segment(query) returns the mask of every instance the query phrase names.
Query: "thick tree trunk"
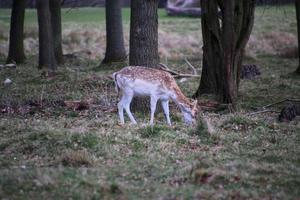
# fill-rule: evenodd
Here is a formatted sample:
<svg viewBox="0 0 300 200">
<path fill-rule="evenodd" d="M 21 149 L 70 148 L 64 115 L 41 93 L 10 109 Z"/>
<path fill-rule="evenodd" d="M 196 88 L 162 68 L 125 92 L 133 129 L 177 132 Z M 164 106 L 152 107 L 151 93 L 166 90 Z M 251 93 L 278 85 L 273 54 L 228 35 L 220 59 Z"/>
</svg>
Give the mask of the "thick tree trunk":
<svg viewBox="0 0 300 200">
<path fill-rule="evenodd" d="M 201 0 L 201 6 L 203 14 L 201 20 L 202 24 L 203 44 L 203 66 L 202 75 L 199 88 L 194 96 L 198 98 L 200 94 L 209 93 L 217 95 L 222 103 L 236 104 L 239 82 L 239 72 L 242 62 L 245 47 L 250 36 L 253 26 L 254 18 L 255 0 L 230 0 L 226 1 L 210 0 Z M 221 9 L 221 21 L 218 13 L 218 9 Z"/>
<path fill-rule="evenodd" d="M 203 43 L 203 66 L 201 79 L 199 88 L 194 96 L 197 97 L 201 94 L 208 93 L 218 93 L 218 86 L 221 85 L 221 75 L 218 70 L 217 66 L 221 67 L 222 63 L 222 54 L 219 48 L 219 41 L 220 35 L 218 15 L 216 15 L 218 10 L 218 6 L 216 1 L 204 2 L 204 0 L 201 4 L 202 13 L 203 12 L 201 20 L 202 31 Z M 215 36 L 214 34 L 215 31 Z"/>
<path fill-rule="evenodd" d="M 300 0 L 295 0 L 296 14 L 297 24 L 298 40 L 298 51 L 299 63 L 298 67 L 296 71 L 296 73 L 300 74 Z"/>
<path fill-rule="evenodd" d="M 158 17 L 157 12 L 158 4 L 159 0 L 131 0 L 131 10 L 130 33 L 130 42 L 129 65 L 140 65 L 153 67 L 157 65 L 159 61 L 158 48 Z"/>
<path fill-rule="evenodd" d="M 56 57 L 57 64 L 62 64 L 64 63 L 63 59 L 62 42 L 62 34 L 61 15 L 61 0 L 50 0 L 49 2 L 51 18 L 51 22 L 53 35 L 54 47 L 55 59 Z"/>
<path fill-rule="evenodd" d="M 130 42 L 129 63 L 130 65 L 141 66 L 156 67 L 159 62 L 158 47 L 158 16 L 157 12 L 158 4 L 159 0 L 131 0 L 131 9 L 130 32 Z M 145 111 L 149 109 L 150 102 L 149 98 L 141 97 L 135 97 L 132 103 L 132 107 L 133 111 Z"/>
<path fill-rule="evenodd" d="M 54 51 L 53 37 L 53 33 L 52 29 L 50 12 L 49 7 L 49 0 L 37 0 L 36 3 L 38 16 L 39 34 L 39 68 L 47 67 L 50 71 L 55 71 L 57 67 Z"/>
<path fill-rule="evenodd" d="M 124 45 L 123 32 L 122 21 L 121 4 L 121 0 L 109 0 L 111 1 L 106 1 L 106 6 L 105 4 L 106 12 L 106 51 L 104 60 L 101 62 L 104 63 L 121 62 L 126 60 L 126 56 L 127 57 Z"/>
<path fill-rule="evenodd" d="M 12 62 L 20 63 L 24 62 L 25 58 L 23 42 L 24 38 L 24 18 L 25 14 L 26 0 L 13 0 L 12 10 L 11 15 L 10 40 L 9 38 L 9 51 L 7 59 L 7 63 Z"/>
</svg>

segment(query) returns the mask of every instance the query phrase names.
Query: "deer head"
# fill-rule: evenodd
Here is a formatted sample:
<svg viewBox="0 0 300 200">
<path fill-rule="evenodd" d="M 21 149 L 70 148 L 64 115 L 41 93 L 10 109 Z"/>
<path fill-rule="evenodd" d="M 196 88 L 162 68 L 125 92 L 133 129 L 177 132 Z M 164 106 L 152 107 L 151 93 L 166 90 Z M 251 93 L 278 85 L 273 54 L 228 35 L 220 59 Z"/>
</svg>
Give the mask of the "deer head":
<svg viewBox="0 0 300 200">
<path fill-rule="evenodd" d="M 198 111 L 197 100 L 195 100 L 188 104 L 185 104 L 185 105 L 181 103 L 179 103 L 179 108 L 180 108 L 183 115 L 184 122 L 187 124 L 193 124 L 195 120 L 196 115 Z"/>
</svg>

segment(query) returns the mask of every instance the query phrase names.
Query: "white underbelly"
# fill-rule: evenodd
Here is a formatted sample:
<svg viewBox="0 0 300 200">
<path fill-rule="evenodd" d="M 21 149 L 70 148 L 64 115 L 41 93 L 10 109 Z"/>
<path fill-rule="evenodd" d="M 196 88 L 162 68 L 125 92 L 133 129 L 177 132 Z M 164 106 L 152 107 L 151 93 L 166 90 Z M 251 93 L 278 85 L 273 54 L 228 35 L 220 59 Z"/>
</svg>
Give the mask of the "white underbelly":
<svg viewBox="0 0 300 200">
<path fill-rule="evenodd" d="M 158 84 L 146 82 L 142 80 L 135 80 L 132 86 L 132 88 L 134 92 L 134 96 L 154 96 L 159 99 L 165 99 L 165 100 L 169 99 L 169 94 L 170 92 L 160 86 L 159 82 Z"/>
</svg>

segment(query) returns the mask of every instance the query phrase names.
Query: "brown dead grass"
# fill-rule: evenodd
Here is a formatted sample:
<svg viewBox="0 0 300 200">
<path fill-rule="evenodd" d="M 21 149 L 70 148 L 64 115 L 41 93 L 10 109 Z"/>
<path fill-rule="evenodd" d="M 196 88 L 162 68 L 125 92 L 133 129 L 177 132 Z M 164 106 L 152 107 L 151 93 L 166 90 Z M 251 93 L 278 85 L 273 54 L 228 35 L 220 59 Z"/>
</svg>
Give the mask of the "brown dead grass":
<svg viewBox="0 0 300 200">
<path fill-rule="evenodd" d="M 80 150 L 76 151 L 72 150 L 67 150 L 62 156 L 61 161 L 64 166 L 75 167 L 91 167 L 95 166 L 95 160 L 93 156 L 88 152 L 85 150 Z"/>
<path fill-rule="evenodd" d="M 297 44 L 297 38 L 294 34 L 286 32 L 265 32 L 259 35 L 251 35 L 246 49 L 246 55 L 250 56 L 251 57 L 256 57 L 257 53 L 258 54 L 281 55 L 286 54 L 287 49 L 295 49 Z"/>
<path fill-rule="evenodd" d="M 100 59 L 105 55 L 106 41 L 105 30 L 88 26 L 71 26 L 63 29 L 63 49 L 65 54 L 79 54 L 84 59 Z M 295 57 L 294 49 L 297 48 L 297 38 L 295 34 L 286 32 L 276 32 L 273 31 L 269 32 L 265 32 L 258 34 L 252 34 L 249 40 L 246 50 L 246 55 L 255 59 L 257 54 L 281 55 L 284 57 Z M 171 32 L 159 29 L 159 54 L 162 59 L 181 59 L 185 57 L 201 57 L 202 53 L 202 37 L 194 32 L 190 34 L 183 34 Z M 36 27 L 25 28 L 25 37 L 24 44 L 25 52 L 27 55 L 38 54 L 38 31 Z M 0 55 L 5 56 L 7 55 L 8 47 L 8 42 L 0 42 Z M 7 40 L 9 31 L 0 29 L 0 39 Z M 125 47 L 128 53 L 129 45 L 129 34 L 126 30 L 124 35 L 125 43 Z"/>
</svg>

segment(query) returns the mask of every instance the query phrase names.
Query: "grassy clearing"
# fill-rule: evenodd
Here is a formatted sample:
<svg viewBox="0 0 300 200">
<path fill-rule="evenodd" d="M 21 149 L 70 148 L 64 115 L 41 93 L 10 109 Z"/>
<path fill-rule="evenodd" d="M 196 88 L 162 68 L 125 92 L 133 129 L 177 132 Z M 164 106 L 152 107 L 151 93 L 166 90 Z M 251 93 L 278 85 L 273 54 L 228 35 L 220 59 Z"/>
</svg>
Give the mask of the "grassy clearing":
<svg viewBox="0 0 300 200">
<path fill-rule="evenodd" d="M 255 28 L 249 42 L 246 53 L 247 57 L 255 59 L 258 54 L 284 55 L 288 54 L 295 55 L 297 45 L 296 29 L 295 12 L 293 6 L 284 6 L 280 7 L 257 7 Z M 62 9 L 63 37 L 63 48 L 65 53 L 80 54 L 80 58 L 91 59 L 101 59 L 104 55 L 104 51 L 106 43 L 105 38 L 105 20 L 103 8 L 85 8 L 75 9 Z M 187 18 L 183 17 L 168 17 L 163 9 L 159 9 L 159 53 L 162 59 L 165 63 L 187 57 L 201 58 L 202 44 L 200 19 Z M 37 54 L 38 48 L 38 37 L 36 12 L 33 8 L 26 11 L 25 36 L 24 46 L 26 54 Z M 9 24 L 10 16 L 10 10 L 6 9 L 1 9 L 0 16 L 0 55 L 6 56 L 8 47 Z M 127 8 L 123 8 L 123 18 L 125 41 L 126 50 L 128 50 L 129 40 L 129 28 L 130 10 Z M 274 26 L 273 22 L 281 25 L 279 26 Z"/>
<path fill-rule="evenodd" d="M 272 102 L 286 98 L 300 98 L 300 79 L 291 73 L 297 68 L 297 59 L 285 59 L 278 56 L 278 52 L 273 50 L 266 53 L 255 51 L 255 57 L 246 58 L 245 63 L 256 63 L 260 68 L 262 75 L 254 80 L 241 80 L 238 113 L 218 112 L 204 112 L 201 117 L 209 120 L 215 130 L 212 134 L 200 119 L 197 127 L 186 127 L 182 124 L 180 114 L 173 106 L 172 113 L 173 127 L 166 127 L 162 113 L 157 113 L 155 126 L 151 128 L 147 124 L 149 120 L 149 113 L 139 112 L 134 113 L 141 125 L 136 127 L 127 124 L 124 128 L 117 125 L 118 117 L 114 109 L 118 99 L 114 90 L 113 82 L 107 76 L 124 65 L 122 64 L 98 67 L 100 59 L 84 59 L 79 55 L 78 59 L 69 60 L 59 68 L 57 77 L 50 79 L 41 77 L 41 71 L 36 70 L 37 56 L 30 55 L 26 63 L 13 70 L 0 70 L 0 81 L 10 77 L 14 84 L 7 86 L 0 84 L 0 198 L 19 199 L 24 197 L 36 199 L 44 198 L 105 199 L 230 199 L 298 199 L 300 195 L 299 185 L 300 181 L 300 127 L 299 118 L 290 123 L 277 123 L 277 113 L 269 113 L 250 116 L 246 113 L 254 112 L 253 107 L 260 107 Z M 254 37 L 269 30 L 280 31 L 294 35 L 294 11 L 289 7 L 284 7 L 290 11 L 280 17 L 281 10 L 276 8 L 267 9 L 263 15 L 263 8 L 258 8 L 256 16 L 263 16 L 257 19 L 254 30 Z M 190 30 L 194 41 L 202 36 L 193 37 L 199 32 L 198 25 L 199 19 L 179 18 L 165 18 L 160 19 L 161 31 L 175 32 L 176 36 L 186 35 Z M 175 69 L 183 71 L 187 70 L 180 56 L 187 55 L 195 66 L 200 66 L 200 47 L 197 51 L 188 52 L 184 49 L 169 52 L 168 62 Z M 90 107 L 77 112 L 61 104 L 66 100 L 84 100 L 90 102 Z M 75 9 L 69 13 L 82 12 L 81 17 L 82 22 L 78 22 L 77 29 L 91 26 L 83 25 L 85 20 L 98 13 L 98 9 Z M 186 95 L 191 95 L 198 85 L 199 80 L 178 83 Z M 288 23 L 277 23 L 284 19 L 288 19 Z M 176 39 L 168 44 L 176 46 Z M 1 63 L 5 61 L 3 54 L 0 58 Z M 281 104 L 273 109 L 279 111 Z M 1 21 L 4 14 L 1 9 Z M 76 18 L 70 17 L 70 21 Z"/>
<path fill-rule="evenodd" d="M 105 9 L 103 8 L 73 8 L 71 9 L 67 8 L 63 8 L 62 11 L 62 20 L 66 23 L 83 23 L 81 24 L 90 23 L 105 23 Z M 32 25 L 36 23 L 37 23 L 37 14 L 35 9 L 27 9 L 26 12 L 25 19 L 25 23 L 28 25 Z M 6 24 L 10 23 L 10 16 L 11 12 L 10 9 L 1 9 L 0 20 Z M 129 24 L 130 16 L 130 9 L 128 8 L 123 8 L 122 11 L 123 22 L 127 24 L 128 22 Z M 167 19 L 165 18 L 171 19 L 171 18 L 167 16 L 165 10 L 163 9 L 159 9 L 158 14 L 160 19 Z M 178 19 L 182 19 L 182 17 L 175 17 Z"/>
</svg>

